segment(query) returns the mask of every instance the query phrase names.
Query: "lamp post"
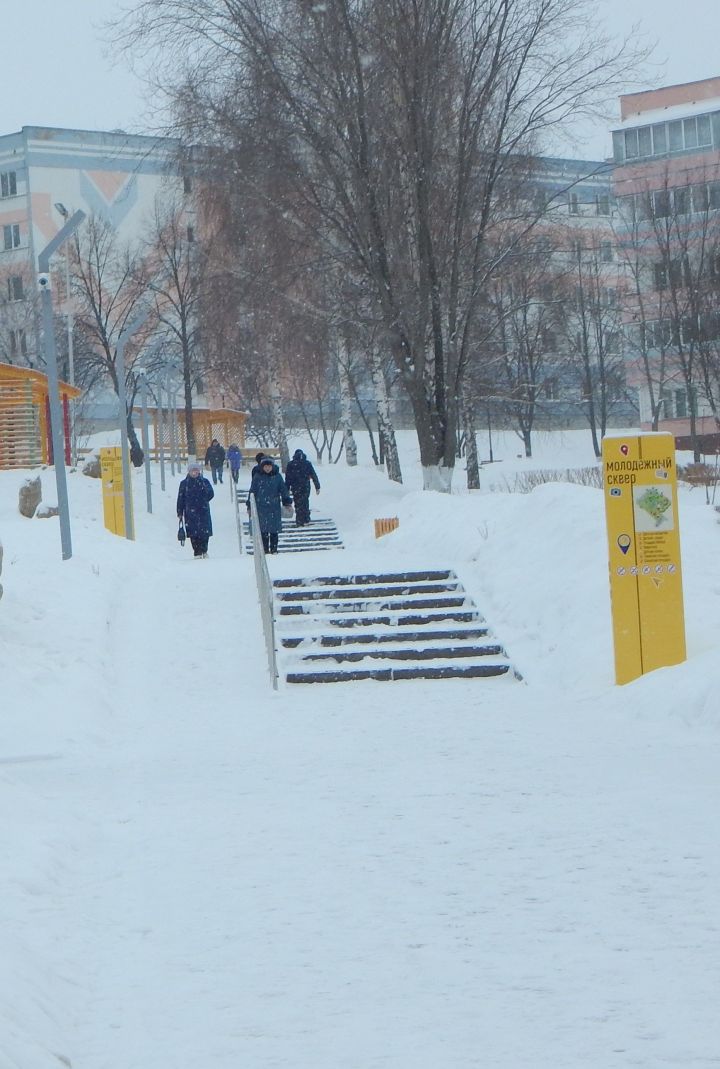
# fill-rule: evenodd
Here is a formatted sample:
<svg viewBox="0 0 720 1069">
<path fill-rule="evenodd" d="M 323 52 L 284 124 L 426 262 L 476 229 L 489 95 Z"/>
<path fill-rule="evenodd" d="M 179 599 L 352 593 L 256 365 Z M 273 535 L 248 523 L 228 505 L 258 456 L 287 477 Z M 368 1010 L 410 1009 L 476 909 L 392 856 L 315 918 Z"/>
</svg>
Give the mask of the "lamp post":
<svg viewBox="0 0 720 1069">
<path fill-rule="evenodd" d="M 75 231 L 85 218 L 85 212 L 76 211 L 67 221 L 55 237 L 38 255 L 38 284 L 41 294 L 44 351 L 47 371 L 52 445 L 56 480 L 61 538 L 62 558 L 66 560 L 72 558 L 72 545 L 62 431 L 63 427 L 54 331 L 50 268 L 50 258 Z"/>
<path fill-rule="evenodd" d="M 68 380 L 71 385 L 75 386 L 74 355 L 74 319 L 71 305 L 70 282 L 70 260 L 69 251 L 66 243 L 65 254 L 65 287 L 66 307 L 65 311 L 67 328 L 68 370 Z M 76 440 L 74 407 L 71 407 L 71 457 L 74 464 L 76 461 Z M 60 202 L 56 202 L 54 206 L 66 222 L 70 216 L 67 208 Z M 73 401 L 70 406 L 75 406 Z"/>
</svg>

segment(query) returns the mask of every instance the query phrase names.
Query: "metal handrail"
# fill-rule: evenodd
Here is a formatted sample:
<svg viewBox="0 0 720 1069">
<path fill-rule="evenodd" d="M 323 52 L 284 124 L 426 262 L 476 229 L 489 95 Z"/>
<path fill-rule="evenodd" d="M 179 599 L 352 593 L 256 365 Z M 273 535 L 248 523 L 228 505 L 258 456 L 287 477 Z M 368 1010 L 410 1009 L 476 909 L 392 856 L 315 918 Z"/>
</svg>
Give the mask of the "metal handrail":
<svg viewBox="0 0 720 1069">
<path fill-rule="evenodd" d="M 240 511 L 239 496 L 238 488 L 231 478 L 231 491 L 234 502 L 237 534 L 238 538 L 239 552 L 242 556 L 243 550 L 242 519 Z"/>
<path fill-rule="evenodd" d="M 278 679 L 273 590 L 261 536 L 259 520 L 255 497 L 252 493 L 249 497 L 250 505 L 250 517 L 251 535 L 253 542 L 253 554 L 257 586 L 270 673 L 274 690 L 278 688 Z"/>
</svg>

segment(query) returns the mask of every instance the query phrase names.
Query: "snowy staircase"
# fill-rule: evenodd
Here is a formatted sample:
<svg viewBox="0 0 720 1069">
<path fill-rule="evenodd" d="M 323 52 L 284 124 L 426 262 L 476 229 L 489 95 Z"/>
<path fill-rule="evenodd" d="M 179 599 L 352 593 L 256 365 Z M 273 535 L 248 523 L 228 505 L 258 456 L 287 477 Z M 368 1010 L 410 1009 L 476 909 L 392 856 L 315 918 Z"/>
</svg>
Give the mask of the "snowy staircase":
<svg viewBox="0 0 720 1069">
<path fill-rule="evenodd" d="M 293 520 L 283 522 L 283 527 L 278 539 L 278 552 L 301 552 L 321 550 L 343 549 L 343 544 L 336 526 L 333 520 L 329 518 L 312 519 L 308 525 L 297 527 Z M 252 555 L 254 550 L 253 540 L 250 536 L 249 524 L 246 519 L 243 523 L 243 545 L 247 554 Z"/>
<path fill-rule="evenodd" d="M 276 635 L 280 670 L 288 683 L 339 682 L 366 679 L 384 680 L 517 675 L 504 651 L 494 638 L 454 572 L 446 570 L 346 576 L 328 576 L 300 579 L 279 579 L 274 581 Z"/>
</svg>

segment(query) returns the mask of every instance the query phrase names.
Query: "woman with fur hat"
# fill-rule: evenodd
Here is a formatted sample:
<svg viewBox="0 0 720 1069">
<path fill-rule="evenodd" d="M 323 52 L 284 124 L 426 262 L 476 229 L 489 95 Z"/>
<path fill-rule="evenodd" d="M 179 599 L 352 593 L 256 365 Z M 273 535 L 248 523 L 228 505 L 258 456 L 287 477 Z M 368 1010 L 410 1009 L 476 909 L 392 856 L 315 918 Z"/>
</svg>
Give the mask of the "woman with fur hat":
<svg viewBox="0 0 720 1069">
<path fill-rule="evenodd" d="M 201 464 L 191 459 L 188 465 L 187 477 L 180 482 L 177 501 L 177 515 L 179 520 L 184 520 L 185 529 L 193 548 L 195 559 L 208 558 L 208 542 L 213 533 L 209 502 L 215 495 L 211 484 L 202 474 Z"/>
</svg>

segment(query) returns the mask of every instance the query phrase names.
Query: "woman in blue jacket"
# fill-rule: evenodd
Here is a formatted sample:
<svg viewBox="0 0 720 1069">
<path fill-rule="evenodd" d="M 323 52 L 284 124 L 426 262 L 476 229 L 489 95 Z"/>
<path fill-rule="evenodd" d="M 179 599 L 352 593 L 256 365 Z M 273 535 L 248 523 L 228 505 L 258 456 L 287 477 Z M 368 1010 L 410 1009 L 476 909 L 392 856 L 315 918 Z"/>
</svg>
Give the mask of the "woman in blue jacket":
<svg viewBox="0 0 720 1069">
<path fill-rule="evenodd" d="M 180 483 L 177 501 L 177 515 L 179 520 L 184 520 L 185 529 L 193 548 L 195 558 L 208 558 L 208 542 L 213 532 L 209 502 L 214 496 L 214 491 L 209 481 L 202 476 L 200 463 L 192 460 L 188 466 L 188 474 Z"/>
<path fill-rule="evenodd" d="M 259 469 L 253 476 L 249 493 L 255 497 L 263 546 L 266 553 L 277 554 L 278 537 L 282 527 L 282 506 L 292 506 L 292 500 L 279 469 L 270 458 L 263 457 L 259 464 Z M 250 508 L 250 495 L 247 503 Z"/>
</svg>

